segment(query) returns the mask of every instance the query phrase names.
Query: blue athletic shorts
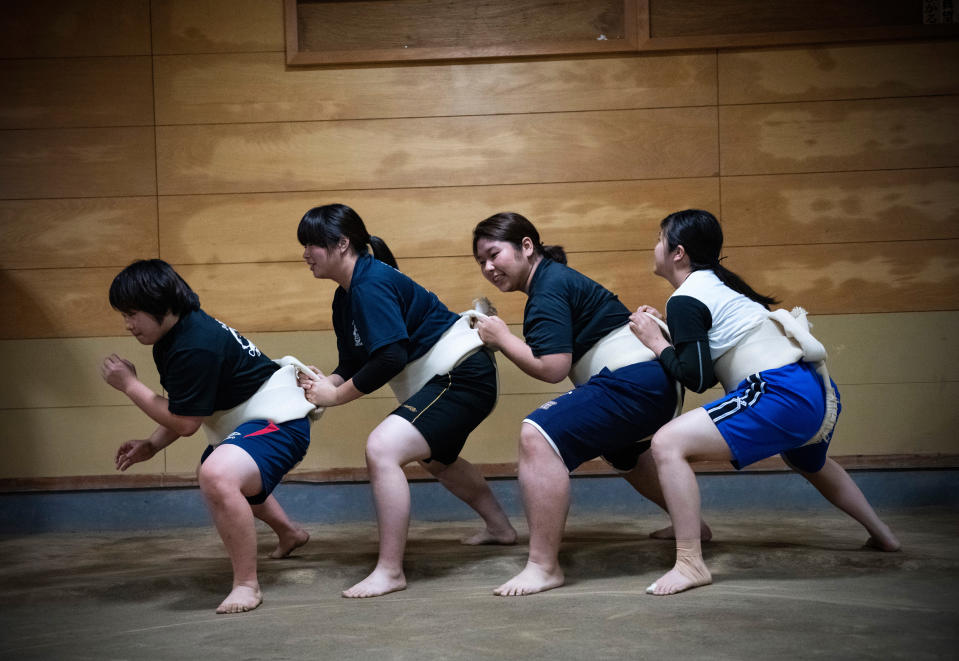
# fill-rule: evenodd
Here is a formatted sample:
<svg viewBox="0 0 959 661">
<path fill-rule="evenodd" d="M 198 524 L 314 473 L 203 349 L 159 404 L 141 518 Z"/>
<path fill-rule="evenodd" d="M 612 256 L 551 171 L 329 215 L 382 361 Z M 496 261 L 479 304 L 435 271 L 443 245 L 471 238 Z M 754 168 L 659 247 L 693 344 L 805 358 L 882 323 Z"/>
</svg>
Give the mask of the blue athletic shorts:
<svg viewBox="0 0 959 661">
<path fill-rule="evenodd" d="M 621 472 L 633 469 L 639 457 L 649 446 L 648 438 L 673 417 L 677 402 L 677 390 L 675 384 L 665 373 L 658 360 L 629 365 L 612 372 L 605 368 L 586 383 L 546 403 L 528 415 L 524 421 L 536 427 L 559 454 L 570 472 L 586 461 L 601 456 Z"/>
<path fill-rule="evenodd" d="M 448 374 L 433 377 L 425 386 L 391 413 L 409 421 L 422 434 L 430 449 L 431 455 L 425 462 L 435 461 L 448 465 L 456 461 L 469 435 L 493 410 L 497 397 L 497 379 L 494 359 L 486 350 L 480 350 L 464 360 Z"/>
<path fill-rule="evenodd" d="M 242 424 L 232 433 L 223 440 L 222 444 L 236 445 L 248 453 L 259 468 L 262 485 L 261 492 L 247 499 L 250 504 L 262 504 L 289 471 L 304 458 L 310 442 L 310 422 L 306 417 L 275 424 L 266 420 L 254 420 Z M 201 457 L 201 464 L 216 449 L 209 445 Z"/>
<path fill-rule="evenodd" d="M 738 469 L 779 453 L 788 464 L 805 472 L 817 472 L 824 465 L 831 436 L 822 442 L 805 445 L 821 427 L 825 409 L 825 399 L 822 379 L 811 363 L 798 362 L 786 366 L 750 375 L 726 396 L 703 407 L 716 425 L 733 454 L 732 465 Z M 835 384 L 830 382 L 838 399 L 839 394 Z"/>
</svg>

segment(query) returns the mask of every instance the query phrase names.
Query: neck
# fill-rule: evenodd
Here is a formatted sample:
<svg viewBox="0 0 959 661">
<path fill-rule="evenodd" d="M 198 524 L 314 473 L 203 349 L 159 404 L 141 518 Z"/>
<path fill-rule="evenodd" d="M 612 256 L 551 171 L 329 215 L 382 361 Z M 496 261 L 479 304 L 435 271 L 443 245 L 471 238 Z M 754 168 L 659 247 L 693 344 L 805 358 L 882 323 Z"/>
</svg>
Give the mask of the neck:
<svg viewBox="0 0 959 661">
<path fill-rule="evenodd" d="M 666 278 L 674 288 L 678 288 L 689 276 L 694 271 L 690 268 L 687 267 L 683 268 L 679 268 L 675 270 L 670 274 Z"/>
<path fill-rule="evenodd" d="M 349 291 L 353 274 L 358 257 L 358 255 L 352 252 L 347 252 L 344 257 L 340 267 L 333 278 L 344 290 Z"/>
<path fill-rule="evenodd" d="M 524 293 L 529 293 L 530 284 L 532 280 L 534 274 L 543 259 L 542 255 L 534 254 L 531 262 L 531 266 L 530 271 L 523 288 Z"/>
</svg>

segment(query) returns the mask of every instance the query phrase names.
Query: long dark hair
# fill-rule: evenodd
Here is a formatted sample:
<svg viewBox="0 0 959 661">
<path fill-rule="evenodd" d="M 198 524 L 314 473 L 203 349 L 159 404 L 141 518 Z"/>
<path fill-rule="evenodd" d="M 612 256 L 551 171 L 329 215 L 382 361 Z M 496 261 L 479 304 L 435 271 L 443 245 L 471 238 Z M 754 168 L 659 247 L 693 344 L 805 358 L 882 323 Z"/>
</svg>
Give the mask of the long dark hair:
<svg viewBox="0 0 959 661">
<path fill-rule="evenodd" d="M 509 242 L 517 247 L 521 246 L 523 238 L 530 237 L 536 253 L 563 264 L 567 263 L 566 253 L 561 245 L 542 245 L 538 231 L 533 224 L 526 218 L 519 214 L 511 212 L 502 212 L 493 215 L 477 224 L 473 232 L 473 253 L 475 258 L 477 253 L 477 244 L 480 239 Z"/>
<path fill-rule="evenodd" d="M 719 221 L 709 212 L 697 209 L 690 209 L 671 213 L 660 224 L 662 233 L 670 252 L 682 245 L 690 260 L 690 266 L 693 271 L 709 269 L 728 287 L 759 303 L 768 309 L 771 304 L 779 303 L 777 299 L 757 293 L 739 276 L 722 265 L 720 255 L 723 243 L 723 234 Z"/>
<path fill-rule="evenodd" d="M 160 324 L 167 313 L 179 316 L 200 308 L 199 297 L 176 271 L 165 261 L 158 259 L 136 260 L 118 273 L 112 282 L 109 291 L 109 300 L 112 307 L 121 312 L 129 314 L 139 311 L 149 314 Z"/>
<path fill-rule="evenodd" d="M 362 219 L 351 207 L 341 204 L 329 204 L 312 208 L 302 217 L 297 230 L 297 238 L 302 245 L 315 245 L 328 249 L 336 245 L 342 237 L 347 237 L 354 252 L 360 256 L 368 254 L 367 245 L 375 258 L 394 268 L 398 268 L 394 256 L 384 241 L 378 237 L 369 234 Z"/>
</svg>

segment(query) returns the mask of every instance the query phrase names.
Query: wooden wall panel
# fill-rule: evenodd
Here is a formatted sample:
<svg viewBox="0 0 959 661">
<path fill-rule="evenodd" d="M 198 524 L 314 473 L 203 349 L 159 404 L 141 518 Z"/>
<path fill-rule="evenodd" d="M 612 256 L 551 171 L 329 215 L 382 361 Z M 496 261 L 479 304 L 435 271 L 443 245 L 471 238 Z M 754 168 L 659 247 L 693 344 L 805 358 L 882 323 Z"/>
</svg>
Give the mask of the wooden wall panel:
<svg viewBox="0 0 959 661">
<path fill-rule="evenodd" d="M 722 175 L 788 173 L 959 166 L 959 96 L 934 97 L 719 107 Z"/>
<path fill-rule="evenodd" d="M 14 199 L 64 197 L 83 197 L 152 195 L 156 193 L 155 173 L 154 132 L 151 126 L 127 128 L 56 129 L 0 131 L 0 198 Z"/>
<path fill-rule="evenodd" d="M 959 168 L 935 168 L 928 169 L 726 177 L 722 179 L 722 219 L 726 246 L 809 244 L 872 241 L 905 241 L 959 238 Z"/>
<path fill-rule="evenodd" d="M 231 0 L 227 2 L 220 0 L 152 0 L 152 34 L 154 54 L 285 51 L 282 0 Z"/>
<path fill-rule="evenodd" d="M 115 475 L 114 460 L 117 449 L 122 442 L 134 438 L 146 438 L 157 426 L 133 405 L 125 406 L 43 409 L 0 409 L 0 420 L 7 442 L 0 443 L 0 478 L 23 478 L 88 475 Z M 159 456 L 150 461 L 133 467 L 129 472 L 144 474 L 165 472 L 164 458 Z"/>
<path fill-rule="evenodd" d="M 471 187 L 456 187 L 236 195 L 159 196 L 160 248 L 163 258 L 176 263 L 206 263 L 300 260 L 303 249 L 296 240 L 296 229 L 302 215 L 312 206 L 335 202 L 348 204 L 362 216 L 368 229 L 385 240 L 397 258 L 439 256 L 471 256 L 472 228 L 495 211 L 515 211 L 527 216 L 536 225 L 544 241 L 578 251 L 648 249 L 656 240 L 660 220 L 675 209 L 692 207 L 719 209 L 719 181 L 715 178 Z"/>
<path fill-rule="evenodd" d="M 48 128 L 153 125 L 152 59 L 146 56 L 133 57 L 0 60 L 0 96 L 4 101 L 0 108 L 0 128 Z"/>
<path fill-rule="evenodd" d="M 199 126 L 157 127 L 159 194 L 232 193 L 295 191 L 340 188 L 386 188 L 431 185 L 466 185 L 713 176 L 717 169 L 716 112 L 711 107 L 451 118 Z"/>
<path fill-rule="evenodd" d="M 7 376 L 0 384 L 0 409 L 24 409 L 130 405 L 129 398 L 102 381 L 99 369 L 102 359 L 114 352 L 130 360 L 136 365 L 139 379 L 159 393 L 161 388 L 153 361 L 151 347 L 142 345 L 130 335 L 121 337 L 41 339 L 0 341 L 0 361 Z M 122 324 L 117 324 L 116 333 L 124 332 Z"/>
<path fill-rule="evenodd" d="M 112 198 L 93 198 L 37 200 L 0 200 L 0 243 L 7 248 L 0 254 L 0 269 L 108 266 L 123 267 L 135 258 L 156 257 L 158 253 L 156 197 L 132 197 Z"/>
<path fill-rule="evenodd" d="M 792 246 L 736 247 L 728 250 L 728 267 L 744 276 L 758 291 L 773 294 L 787 306 L 801 305 L 814 314 L 959 310 L 959 240 Z M 198 293 L 207 311 L 243 332 L 330 329 L 329 311 L 335 284 L 313 279 L 302 262 L 250 264 L 188 265 L 176 267 Z M 107 304 L 108 286 L 118 269 L 41 269 L 0 271 L 0 304 L 17 313 L 0 321 L 0 339 L 116 335 L 120 317 Z M 416 281 L 434 291 L 454 311 L 469 309 L 475 296 L 488 296 L 508 323 L 521 323 L 525 298 L 521 293 L 502 294 L 483 279 L 472 257 L 405 259 L 399 266 Z M 614 291 L 630 309 L 642 304 L 662 305 L 671 291 L 668 283 L 652 274 L 652 251 L 569 253 L 570 265 Z"/>
<path fill-rule="evenodd" d="M 781 299 L 783 307 L 801 306 L 814 314 L 826 314 L 944 310 L 959 310 L 959 240 L 879 243 L 832 244 L 754 248 L 733 248 L 728 251 L 727 267 L 743 276 L 755 290 Z"/>
<path fill-rule="evenodd" d="M 81 3 L 74 0 L 32 0 L 20 2 L 8 1 L 3 3 L 3 19 L 0 23 L 0 58 L 105 56 L 116 55 L 150 55 L 150 0 L 87 0 Z"/>
<path fill-rule="evenodd" d="M 285 70 L 284 55 L 272 53 L 233 53 L 229 54 L 156 57 L 155 66 L 158 124 L 267 122 L 439 116 L 622 109 L 710 105 L 716 103 L 716 56 L 711 53 L 678 54 L 673 56 L 645 55 L 612 58 L 410 66 Z"/>
<path fill-rule="evenodd" d="M 0 339 L 57 338 L 116 335 L 123 332 L 121 316 L 110 307 L 108 299 L 109 285 L 119 269 L 101 268 L 78 269 L 58 268 L 54 269 L 0 270 L 0 309 L 13 312 L 0 317 Z"/>
<path fill-rule="evenodd" d="M 722 51 L 718 52 L 719 104 L 763 103 L 918 96 L 959 93 L 959 40 L 925 42 L 903 42 L 895 44 L 840 45 L 801 49 L 758 49 L 739 51 Z"/>
</svg>

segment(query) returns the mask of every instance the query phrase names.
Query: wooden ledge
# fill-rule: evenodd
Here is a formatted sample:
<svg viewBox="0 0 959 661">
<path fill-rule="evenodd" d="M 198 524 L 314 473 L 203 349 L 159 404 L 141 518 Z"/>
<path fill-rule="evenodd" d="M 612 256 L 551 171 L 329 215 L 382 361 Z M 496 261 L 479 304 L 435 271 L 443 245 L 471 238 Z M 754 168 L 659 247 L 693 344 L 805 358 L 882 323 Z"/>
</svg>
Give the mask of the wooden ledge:
<svg viewBox="0 0 959 661">
<path fill-rule="evenodd" d="M 49 492 L 128 489 L 191 488 L 197 487 L 197 480 L 193 474 L 116 474 L 106 475 L 19 478 L 0 478 L 0 493 L 25 492 Z M 849 455 L 832 457 L 847 470 L 902 470 L 959 468 L 959 454 L 897 454 L 893 455 Z M 321 484 L 328 483 L 368 483 L 368 473 L 365 467 L 347 467 L 313 471 L 294 472 L 283 480 L 287 483 Z M 726 462 L 700 462 L 693 465 L 698 474 L 723 474 L 769 472 L 784 472 L 789 470 L 778 456 L 755 463 L 742 471 L 737 471 Z M 517 474 L 516 463 L 476 464 L 481 473 L 488 479 L 515 478 Z M 614 476 L 619 473 L 599 459 L 585 463 L 574 473 L 574 477 Z M 404 469 L 409 480 L 422 481 L 435 479 L 416 463 Z"/>
</svg>

